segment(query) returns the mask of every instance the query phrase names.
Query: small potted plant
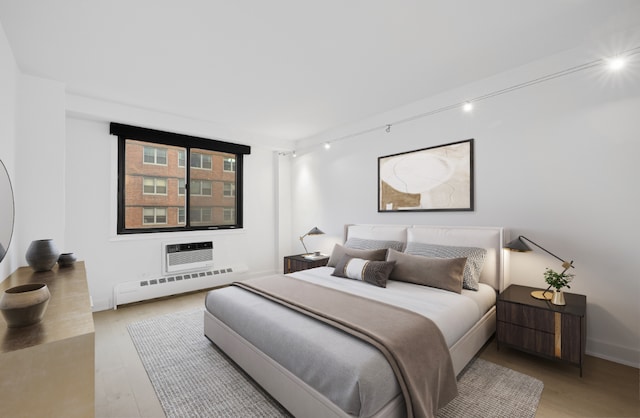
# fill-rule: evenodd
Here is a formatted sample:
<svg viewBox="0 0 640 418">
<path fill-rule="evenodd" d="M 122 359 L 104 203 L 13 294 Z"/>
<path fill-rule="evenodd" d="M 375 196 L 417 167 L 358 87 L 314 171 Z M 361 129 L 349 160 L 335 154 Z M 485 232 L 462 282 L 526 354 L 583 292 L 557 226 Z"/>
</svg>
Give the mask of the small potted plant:
<svg viewBox="0 0 640 418">
<path fill-rule="evenodd" d="M 554 293 L 551 302 L 557 305 L 566 305 L 562 291 L 564 287 L 570 288 L 569 284 L 572 280 L 574 276 L 573 274 L 566 273 L 566 270 L 560 273 L 556 272 L 548 267 L 545 271 L 544 276 L 546 282 L 549 286 L 554 288 Z"/>
</svg>

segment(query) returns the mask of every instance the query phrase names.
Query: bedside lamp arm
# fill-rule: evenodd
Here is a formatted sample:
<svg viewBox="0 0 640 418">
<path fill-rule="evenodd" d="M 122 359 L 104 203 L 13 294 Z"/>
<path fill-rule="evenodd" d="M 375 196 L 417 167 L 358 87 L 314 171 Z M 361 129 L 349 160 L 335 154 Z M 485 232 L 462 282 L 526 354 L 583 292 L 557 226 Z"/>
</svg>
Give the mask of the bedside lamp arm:
<svg viewBox="0 0 640 418">
<path fill-rule="evenodd" d="M 308 235 L 310 234 L 307 234 L 309 233 L 305 234 L 299 237 L 300 240 L 302 244 L 304 249 L 305 249 L 305 253 L 309 253 L 308 252 L 307 248 L 304 242 L 304 238 Z"/>
<path fill-rule="evenodd" d="M 562 261 L 562 265 L 564 269 L 562 273 L 566 272 L 569 268 L 575 268 L 575 266 L 573 266 L 573 259 L 569 262 L 564 260 L 558 256 L 549 251 L 538 244 L 527 238 L 523 236 L 519 236 L 518 239 L 527 241 L 544 251 L 559 260 Z"/>
</svg>

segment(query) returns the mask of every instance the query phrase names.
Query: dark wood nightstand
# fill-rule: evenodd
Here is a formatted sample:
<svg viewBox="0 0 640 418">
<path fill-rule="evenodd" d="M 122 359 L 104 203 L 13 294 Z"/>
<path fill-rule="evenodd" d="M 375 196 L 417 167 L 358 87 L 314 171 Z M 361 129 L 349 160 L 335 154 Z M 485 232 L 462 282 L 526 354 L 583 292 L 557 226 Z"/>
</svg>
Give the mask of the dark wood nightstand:
<svg viewBox="0 0 640 418">
<path fill-rule="evenodd" d="M 298 255 L 284 256 L 284 272 L 285 274 L 308 269 L 324 266 L 328 263 L 329 257 L 327 256 L 322 258 L 316 259 L 308 259 L 303 256 L 307 254 L 300 254 Z"/>
<path fill-rule="evenodd" d="M 550 301 L 535 299 L 530 294 L 536 288 L 516 285 L 511 285 L 497 297 L 497 321 L 496 334 L 498 349 L 502 344 L 544 357 L 567 362 L 579 367 L 581 377 L 586 343 L 586 296 L 568 293 L 564 294 L 566 306 L 553 305 Z"/>
</svg>

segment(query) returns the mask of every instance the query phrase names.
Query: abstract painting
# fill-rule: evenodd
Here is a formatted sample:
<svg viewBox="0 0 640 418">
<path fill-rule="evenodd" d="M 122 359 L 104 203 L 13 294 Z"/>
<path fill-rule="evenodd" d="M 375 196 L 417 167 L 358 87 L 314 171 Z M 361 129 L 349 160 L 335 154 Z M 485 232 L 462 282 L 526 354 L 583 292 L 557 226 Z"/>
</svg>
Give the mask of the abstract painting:
<svg viewBox="0 0 640 418">
<path fill-rule="evenodd" d="M 474 211 L 473 139 L 466 140 L 378 158 L 378 212 L 421 211 Z"/>
</svg>

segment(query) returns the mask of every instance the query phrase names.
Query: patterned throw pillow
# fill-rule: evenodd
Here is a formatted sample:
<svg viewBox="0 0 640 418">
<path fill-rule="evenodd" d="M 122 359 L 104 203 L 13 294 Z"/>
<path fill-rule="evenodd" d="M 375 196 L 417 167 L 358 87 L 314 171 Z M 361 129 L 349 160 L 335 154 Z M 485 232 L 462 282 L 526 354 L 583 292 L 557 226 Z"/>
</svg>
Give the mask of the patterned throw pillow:
<svg viewBox="0 0 640 418">
<path fill-rule="evenodd" d="M 470 290 L 479 290 L 478 284 L 486 256 L 487 250 L 483 248 L 469 247 L 449 246 L 423 243 L 409 242 L 404 253 L 415 255 L 438 258 L 466 258 L 467 260 L 464 270 L 463 279 L 463 288 Z"/>
<path fill-rule="evenodd" d="M 376 286 L 386 288 L 386 284 L 389 276 L 395 264 L 395 261 L 374 261 L 346 256 L 338 262 L 332 275 L 338 277 L 360 280 Z"/>
<path fill-rule="evenodd" d="M 397 251 L 403 251 L 405 244 L 404 242 L 391 240 L 378 240 L 358 238 L 350 238 L 345 242 L 344 246 L 348 248 L 360 249 L 364 250 L 387 249 L 393 249 Z"/>
</svg>

